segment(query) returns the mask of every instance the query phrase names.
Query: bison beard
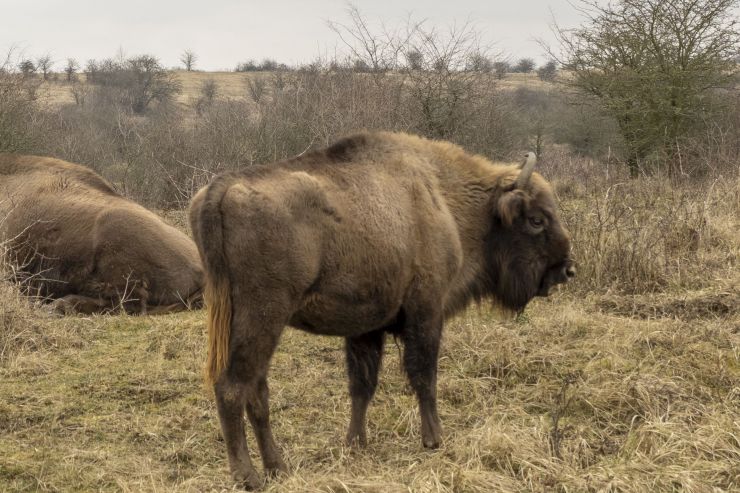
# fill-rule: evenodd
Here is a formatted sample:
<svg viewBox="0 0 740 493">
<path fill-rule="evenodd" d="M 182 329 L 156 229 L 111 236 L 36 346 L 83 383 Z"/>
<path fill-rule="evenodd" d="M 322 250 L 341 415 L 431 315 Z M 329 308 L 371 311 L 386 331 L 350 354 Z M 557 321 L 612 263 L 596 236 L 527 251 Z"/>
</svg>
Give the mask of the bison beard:
<svg viewBox="0 0 740 493">
<path fill-rule="evenodd" d="M 191 226 L 207 273 L 206 298 L 209 309 L 207 378 L 213 385 L 232 476 L 249 489 L 262 484 L 248 454 L 242 419 L 245 410 L 253 427 L 266 471 L 271 474 L 286 470 L 270 429 L 267 375 L 270 359 L 286 324 L 313 333 L 344 336 L 352 409 L 347 442 L 360 445 L 366 444 L 366 412 L 377 385 L 386 332 L 396 334 L 404 343 L 403 365 L 419 403 L 423 446 L 436 448 L 441 442 L 441 429 L 436 406 L 436 372 L 443 320 L 476 300 L 489 299 L 513 311 L 521 311 L 534 296 L 546 294 L 551 286 L 572 276 L 569 234 L 559 222 L 552 192 L 545 179 L 533 172 L 534 156 L 530 154 L 522 167 L 492 163 L 448 143 L 431 141 L 409 135 L 380 132 L 362 134 L 339 141 L 331 147 L 290 160 L 218 176 L 194 197 L 190 211 Z"/>
<path fill-rule="evenodd" d="M 536 296 L 548 297 L 550 287 L 566 281 L 571 276 L 559 273 L 572 268 L 569 260 L 560 263 L 552 268 L 548 268 L 547 258 L 540 255 L 535 255 L 533 251 L 527 248 L 526 242 L 500 227 L 493 228 L 486 238 L 488 258 L 489 291 L 492 296 L 492 301 L 500 307 L 517 313 L 523 311 L 527 304 Z"/>
</svg>

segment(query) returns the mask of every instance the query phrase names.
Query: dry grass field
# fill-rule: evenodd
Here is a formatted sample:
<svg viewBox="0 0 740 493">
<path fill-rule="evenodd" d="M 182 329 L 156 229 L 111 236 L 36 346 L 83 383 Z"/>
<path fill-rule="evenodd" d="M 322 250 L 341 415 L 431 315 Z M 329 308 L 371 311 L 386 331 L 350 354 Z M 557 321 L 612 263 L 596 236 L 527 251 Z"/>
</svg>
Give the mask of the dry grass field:
<svg viewBox="0 0 740 493">
<path fill-rule="evenodd" d="M 181 104 L 186 105 L 199 95 L 199 91 L 202 84 L 207 81 L 213 81 L 217 84 L 220 96 L 229 99 L 242 99 L 247 97 L 248 93 L 247 83 L 250 78 L 266 76 L 262 73 L 230 72 L 196 72 L 177 71 L 173 73 L 181 85 L 181 92 L 176 96 L 176 101 Z M 38 95 L 45 101 L 55 105 L 74 104 L 74 98 L 71 90 L 72 84 L 62 80 L 41 82 Z M 79 78 L 80 83 L 86 84 L 85 75 L 80 73 Z"/>
<path fill-rule="evenodd" d="M 269 72 L 225 72 L 175 71 L 176 78 L 181 85 L 181 91 L 175 98 L 176 102 L 183 106 L 189 106 L 199 96 L 202 85 L 208 81 L 213 81 L 217 85 L 219 97 L 226 99 L 245 99 L 249 98 L 248 82 L 257 78 L 269 78 L 273 74 Z M 41 82 L 38 91 L 39 98 L 43 101 L 55 105 L 75 104 L 72 92 L 72 84 L 61 79 Z M 506 75 L 506 79 L 496 82 L 501 89 L 509 89 L 521 87 L 540 88 L 546 85 L 533 73 L 512 73 Z M 79 79 L 82 84 L 86 84 L 85 75 L 80 73 Z"/>
<path fill-rule="evenodd" d="M 565 219 L 572 231 L 580 277 L 547 300 L 538 299 L 516 320 L 503 318 L 485 307 L 473 307 L 447 324 L 440 363 L 439 394 L 445 441 L 439 450 L 427 451 L 421 447 L 417 406 L 399 366 L 399 348 L 388 339 L 381 383 L 369 415 L 369 447 L 363 451 L 345 448 L 342 441 L 349 418 L 342 340 L 286 331 L 271 369 L 271 406 L 276 437 L 292 473 L 265 484 L 265 491 L 298 492 L 687 491 L 708 493 L 740 490 L 740 183 L 732 180 L 684 190 L 648 180 L 587 189 L 556 181 Z M 55 318 L 18 296 L 13 286 L 0 283 L 0 491 L 232 491 L 214 404 L 200 377 L 205 353 L 204 311 L 156 317 L 108 316 Z M 254 460 L 259 464 L 254 438 L 247 434 Z"/>
</svg>

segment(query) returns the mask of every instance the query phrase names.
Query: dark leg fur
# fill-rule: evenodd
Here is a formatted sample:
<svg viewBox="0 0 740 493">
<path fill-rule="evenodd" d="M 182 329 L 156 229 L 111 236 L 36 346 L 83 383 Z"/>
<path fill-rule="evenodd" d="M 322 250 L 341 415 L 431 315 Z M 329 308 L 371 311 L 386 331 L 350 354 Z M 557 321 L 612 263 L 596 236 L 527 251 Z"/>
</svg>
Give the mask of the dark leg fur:
<svg viewBox="0 0 740 493">
<path fill-rule="evenodd" d="M 246 394 L 246 388 L 243 383 L 232 382 L 222 377 L 215 386 L 216 403 L 223 436 L 226 444 L 231 473 L 234 480 L 247 489 L 256 489 L 262 484 L 249 456 L 244 430 L 243 413 Z"/>
<path fill-rule="evenodd" d="M 438 448 L 441 442 L 441 427 L 436 404 L 437 362 L 443 322 L 441 314 L 418 322 L 411 319 L 401 334 L 404 342 L 404 366 L 411 385 L 417 396 L 420 408 L 422 440 L 424 446 L 430 448 Z"/>
<path fill-rule="evenodd" d="M 79 295 L 71 294 L 58 299 L 51 303 L 52 310 L 63 314 L 71 314 L 75 313 L 90 314 L 103 312 L 107 309 L 110 309 L 111 305 L 109 301 L 105 301 L 101 299 Z"/>
<path fill-rule="evenodd" d="M 269 393 L 266 376 L 261 376 L 258 380 L 256 385 L 255 394 L 251 396 L 247 395 L 246 406 L 247 414 L 253 429 L 255 433 L 258 444 L 265 469 L 268 475 L 273 476 L 281 472 L 287 474 L 287 467 L 284 462 L 274 440 L 271 429 L 269 411 Z"/>
<path fill-rule="evenodd" d="M 346 338 L 345 341 L 347 369 L 349 380 L 349 389 L 352 402 L 351 419 L 346 439 L 348 445 L 366 446 L 367 442 L 366 429 L 366 415 L 367 409 L 376 389 L 378 381 L 378 375 L 381 364 L 384 340 L 384 332 L 380 330 L 356 337 Z"/>
<path fill-rule="evenodd" d="M 227 368 L 215 386 L 218 408 L 224 439 L 226 443 L 231 472 L 234 479 L 248 489 L 258 488 L 262 483 L 249 457 L 244 431 L 243 416 L 245 408 L 255 433 L 265 467 L 269 474 L 287 470 L 273 438 L 269 417 L 269 394 L 266 379 L 270 360 L 283 329 L 285 318 L 266 308 L 271 304 L 266 302 L 259 311 L 260 316 L 250 317 L 247 310 L 242 307 L 235 309 L 230 346 L 230 355 Z"/>
</svg>

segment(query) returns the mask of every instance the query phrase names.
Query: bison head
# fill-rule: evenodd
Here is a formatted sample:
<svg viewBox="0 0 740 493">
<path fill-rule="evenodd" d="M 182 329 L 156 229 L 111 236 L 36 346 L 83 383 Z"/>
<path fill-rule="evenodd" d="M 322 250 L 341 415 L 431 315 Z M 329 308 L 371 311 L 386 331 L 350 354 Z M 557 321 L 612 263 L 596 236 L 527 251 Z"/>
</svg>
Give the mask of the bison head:
<svg viewBox="0 0 740 493">
<path fill-rule="evenodd" d="M 492 223 L 486 242 L 486 248 L 490 289 L 497 300 L 503 307 L 520 312 L 534 296 L 548 296 L 550 287 L 565 282 L 575 274 L 571 257 L 570 235 L 559 219 L 553 193 L 548 183 L 538 174 L 532 174 L 536 159 L 534 153 L 528 153 L 519 173 L 513 181 L 509 178 L 495 189 L 491 197 Z"/>
</svg>

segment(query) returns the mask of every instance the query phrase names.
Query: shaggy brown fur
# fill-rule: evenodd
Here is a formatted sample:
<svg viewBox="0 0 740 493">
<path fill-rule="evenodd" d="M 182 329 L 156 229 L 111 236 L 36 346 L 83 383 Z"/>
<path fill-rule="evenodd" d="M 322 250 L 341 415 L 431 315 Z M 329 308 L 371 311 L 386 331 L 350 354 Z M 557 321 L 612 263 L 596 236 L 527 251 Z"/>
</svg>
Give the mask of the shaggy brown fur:
<svg viewBox="0 0 740 493">
<path fill-rule="evenodd" d="M 200 302 L 203 279 L 203 272 L 196 246 L 186 235 L 165 223 L 155 214 L 117 194 L 108 183 L 91 170 L 82 166 L 51 158 L 0 154 L 0 243 L 5 242 L 9 246 L 8 259 L 13 263 L 19 278 L 30 293 L 56 300 L 53 306 L 61 311 L 98 312 L 123 307 L 128 311 L 156 313 L 178 310 Z"/>
<path fill-rule="evenodd" d="M 444 319 L 466 306 L 471 300 L 490 299 L 510 310 L 521 310 L 535 295 L 547 295 L 549 287 L 572 276 L 569 235 L 558 219 L 552 191 L 541 175 L 521 172 L 517 166 L 494 164 L 449 143 L 431 141 L 405 134 L 365 133 L 341 140 L 329 148 L 282 162 L 221 175 L 196 195 L 191 204 L 191 224 L 207 273 L 209 316 L 209 350 L 207 373 L 213 385 L 233 476 L 250 488 L 260 484 L 247 452 L 242 417 L 245 408 L 254 429 L 266 469 L 270 472 L 286 470 L 270 431 L 266 375 L 269 362 L 285 324 L 313 333 L 345 336 L 352 414 L 347 441 L 364 445 L 366 410 L 376 388 L 385 332 L 397 334 L 404 343 L 404 366 L 420 404 L 423 445 L 437 447 L 442 433 L 436 409 L 436 373 L 438 349 Z"/>
</svg>

